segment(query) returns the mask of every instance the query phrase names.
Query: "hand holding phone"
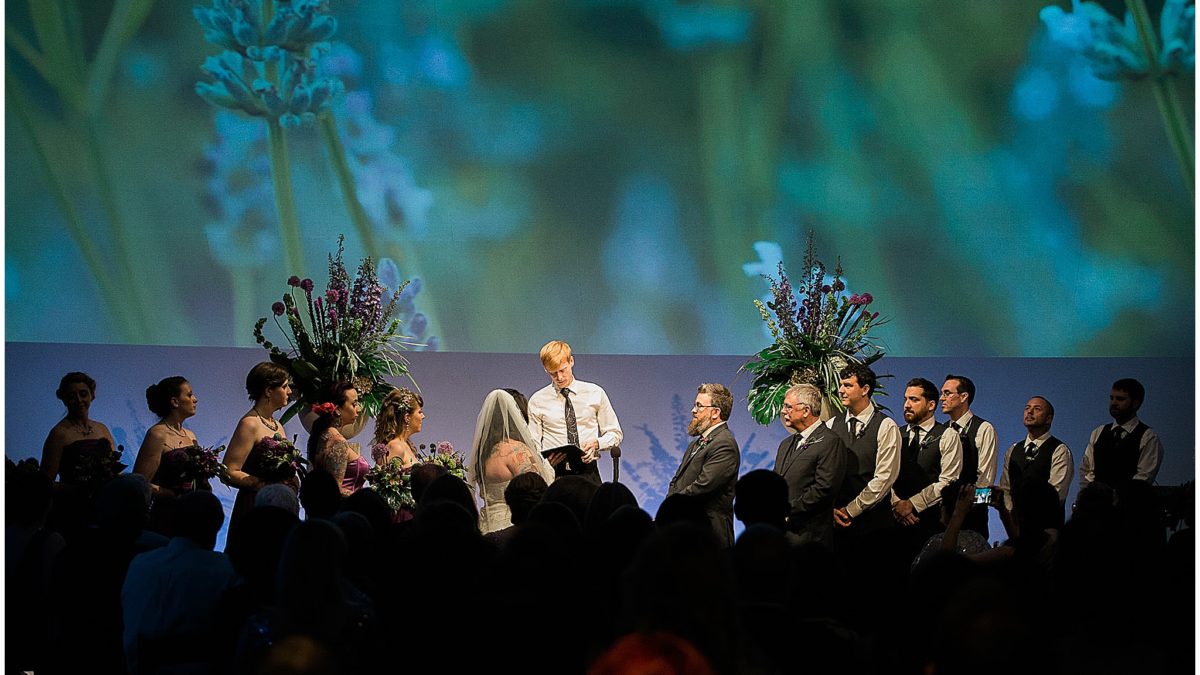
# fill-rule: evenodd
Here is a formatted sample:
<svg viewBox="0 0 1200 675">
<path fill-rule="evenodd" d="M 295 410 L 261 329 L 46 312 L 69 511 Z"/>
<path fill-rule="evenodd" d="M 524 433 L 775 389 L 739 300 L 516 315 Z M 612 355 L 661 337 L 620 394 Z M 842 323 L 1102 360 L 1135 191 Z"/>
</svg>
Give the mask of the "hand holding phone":
<svg viewBox="0 0 1200 675">
<path fill-rule="evenodd" d="M 982 504 L 986 505 L 990 503 L 992 494 L 992 487 L 984 487 L 982 488 L 976 488 L 974 500 L 974 504 Z"/>
</svg>

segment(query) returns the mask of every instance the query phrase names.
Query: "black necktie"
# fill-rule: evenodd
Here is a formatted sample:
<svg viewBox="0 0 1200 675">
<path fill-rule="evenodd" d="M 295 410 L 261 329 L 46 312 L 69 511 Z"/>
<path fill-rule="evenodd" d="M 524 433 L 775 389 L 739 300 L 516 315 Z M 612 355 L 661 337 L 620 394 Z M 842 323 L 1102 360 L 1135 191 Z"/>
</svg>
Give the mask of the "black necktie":
<svg viewBox="0 0 1200 675">
<path fill-rule="evenodd" d="M 856 439 L 860 437 L 860 433 L 858 428 L 861 423 L 856 417 L 851 417 L 849 421 L 849 426 L 852 437 Z"/>
<path fill-rule="evenodd" d="M 1124 428 L 1120 426 L 1116 426 L 1113 431 L 1115 438 L 1118 443 L 1122 441 L 1126 433 Z"/>
<path fill-rule="evenodd" d="M 912 433 L 910 441 L 910 446 L 913 451 L 918 451 L 920 446 L 920 440 L 921 428 L 918 426 L 909 426 Z"/>
<path fill-rule="evenodd" d="M 955 420 L 950 423 L 951 428 L 957 433 L 961 434 L 964 430 Z"/>
<path fill-rule="evenodd" d="M 563 388 L 561 392 L 565 400 L 564 408 L 564 412 L 567 430 L 567 438 L 568 444 L 578 446 L 580 442 L 575 410 L 569 397 L 572 392 L 567 388 Z"/>
<path fill-rule="evenodd" d="M 1038 451 L 1038 447 L 1034 442 L 1029 442 L 1025 448 L 1024 454 L 1027 461 L 1031 461 L 1035 459 L 1037 455 Z"/>
</svg>

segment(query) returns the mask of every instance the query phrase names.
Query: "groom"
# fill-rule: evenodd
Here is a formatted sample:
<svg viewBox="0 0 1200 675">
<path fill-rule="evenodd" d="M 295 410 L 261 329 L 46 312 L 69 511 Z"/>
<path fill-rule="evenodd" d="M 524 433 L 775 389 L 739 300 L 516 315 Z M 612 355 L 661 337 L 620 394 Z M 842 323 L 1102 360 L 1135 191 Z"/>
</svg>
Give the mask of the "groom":
<svg viewBox="0 0 1200 675">
<path fill-rule="evenodd" d="M 734 488 L 740 464 L 739 446 L 726 423 L 731 412 L 733 400 L 731 392 L 722 384 L 703 384 L 699 386 L 692 413 L 694 417 L 687 430 L 689 435 L 698 437 L 686 450 L 676 473 L 669 485 L 667 495 L 682 494 L 700 498 L 718 541 L 726 549 L 734 544 L 732 519 Z"/>
<path fill-rule="evenodd" d="M 575 379 L 573 375 L 574 360 L 570 346 L 563 341 L 553 340 L 540 349 L 540 360 L 552 383 L 538 391 L 528 401 L 530 435 L 541 451 L 572 444 L 583 450 L 583 465 L 581 470 L 571 469 L 562 453 L 553 454 L 548 459 L 555 468 L 556 476 L 579 475 L 599 485 L 601 480 L 597 462 L 601 452 L 620 445 L 622 433 L 616 414 L 604 390 L 597 385 Z"/>
</svg>

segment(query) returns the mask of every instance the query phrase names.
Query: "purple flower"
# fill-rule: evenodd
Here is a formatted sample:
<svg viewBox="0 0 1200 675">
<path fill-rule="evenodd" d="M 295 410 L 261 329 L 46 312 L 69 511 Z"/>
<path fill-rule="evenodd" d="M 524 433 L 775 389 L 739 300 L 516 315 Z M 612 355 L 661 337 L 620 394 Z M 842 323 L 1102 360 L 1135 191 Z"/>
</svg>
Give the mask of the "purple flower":
<svg viewBox="0 0 1200 675">
<path fill-rule="evenodd" d="M 870 304 L 873 300 L 873 296 L 869 293 L 865 293 L 861 295 L 861 302 L 864 306 Z"/>
<path fill-rule="evenodd" d="M 850 305 L 855 306 L 862 304 L 861 301 L 861 297 L 857 294 L 852 294 L 848 301 Z"/>
<path fill-rule="evenodd" d="M 336 322 L 338 316 L 336 308 L 332 306 L 330 306 L 328 311 L 328 315 L 331 321 Z"/>
<path fill-rule="evenodd" d="M 832 290 L 835 292 L 840 292 L 845 290 L 845 284 L 839 279 L 837 279 L 832 286 Z"/>
<path fill-rule="evenodd" d="M 277 300 L 272 306 L 272 310 L 275 316 L 281 316 L 286 312 L 286 308 L 283 302 Z"/>
<path fill-rule="evenodd" d="M 301 285 L 301 281 L 299 277 L 295 275 L 290 276 L 287 282 L 289 286 L 293 287 L 297 287 Z"/>
<path fill-rule="evenodd" d="M 299 282 L 299 286 L 306 292 L 310 293 L 314 287 L 314 283 L 309 277 Z"/>
<path fill-rule="evenodd" d="M 339 298 L 339 293 L 335 290 L 331 289 L 326 291 L 326 298 L 330 303 L 337 302 Z"/>
<path fill-rule="evenodd" d="M 821 289 L 822 294 L 823 293 L 827 293 L 831 292 L 832 288 L 830 285 L 823 285 Z"/>
</svg>

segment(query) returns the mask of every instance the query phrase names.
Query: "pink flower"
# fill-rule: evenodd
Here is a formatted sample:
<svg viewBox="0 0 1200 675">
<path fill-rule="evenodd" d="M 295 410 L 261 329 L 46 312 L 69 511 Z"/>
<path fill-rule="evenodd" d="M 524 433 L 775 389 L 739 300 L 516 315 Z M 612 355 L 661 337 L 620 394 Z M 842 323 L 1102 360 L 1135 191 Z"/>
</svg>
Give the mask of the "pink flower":
<svg viewBox="0 0 1200 675">
<path fill-rule="evenodd" d="M 866 305 L 870 304 L 873 300 L 873 296 L 869 293 L 864 293 L 861 297 L 861 304 Z"/>
<path fill-rule="evenodd" d="M 299 277 L 293 274 L 287 281 L 288 285 L 293 287 L 297 287 L 301 285 L 301 281 Z"/>
<path fill-rule="evenodd" d="M 337 302 L 339 298 L 339 293 L 335 290 L 326 290 L 326 297 L 329 302 Z"/>
<path fill-rule="evenodd" d="M 309 293 L 313 290 L 314 286 L 313 282 L 309 277 L 299 282 L 299 286 L 307 293 Z"/>
</svg>

